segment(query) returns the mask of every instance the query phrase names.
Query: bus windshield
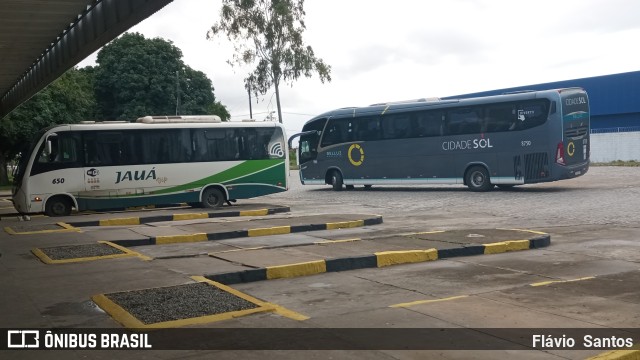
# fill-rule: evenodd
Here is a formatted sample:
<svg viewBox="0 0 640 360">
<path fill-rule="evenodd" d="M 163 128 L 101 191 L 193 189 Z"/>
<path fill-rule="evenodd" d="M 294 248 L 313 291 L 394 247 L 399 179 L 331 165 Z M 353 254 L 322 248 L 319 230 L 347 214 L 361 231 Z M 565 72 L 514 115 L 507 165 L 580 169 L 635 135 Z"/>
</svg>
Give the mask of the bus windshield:
<svg viewBox="0 0 640 360">
<path fill-rule="evenodd" d="M 22 182 L 30 156 L 33 152 L 39 140 L 43 135 L 47 129 L 45 129 L 38 132 L 32 139 L 28 145 L 24 147 L 19 153 L 17 159 L 17 166 L 13 170 L 12 176 L 13 178 L 13 187 L 12 192 L 15 193 Z"/>
</svg>

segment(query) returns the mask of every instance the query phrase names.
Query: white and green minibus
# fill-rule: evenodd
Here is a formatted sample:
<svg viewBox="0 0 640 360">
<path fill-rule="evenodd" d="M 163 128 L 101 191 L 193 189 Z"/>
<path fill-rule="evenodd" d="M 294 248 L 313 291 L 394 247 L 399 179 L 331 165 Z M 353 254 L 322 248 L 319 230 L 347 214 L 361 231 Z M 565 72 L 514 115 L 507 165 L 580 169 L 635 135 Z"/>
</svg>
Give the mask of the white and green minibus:
<svg viewBox="0 0 640 360">
<path fill-rule="evenodd" d="M 289 167 L 284 128 L 279 123 L 247 121 L 237 122 L 221 122 L 218 116 L 146 116 L 134 122 L 84 122 L 79 124 L 57 125 L 41 130 L 34 138 L 27 151 L 22 153 L 14 175 L 13 202 L 16 209 L 22 214 L 43 212 L 51 217 L 69 215 L 72 209 L 83 210 L 100 210 L 152 205 L 184 203 L 210 208 L 220 207 L 226 202 L 286 191 Z"/>
</svg>

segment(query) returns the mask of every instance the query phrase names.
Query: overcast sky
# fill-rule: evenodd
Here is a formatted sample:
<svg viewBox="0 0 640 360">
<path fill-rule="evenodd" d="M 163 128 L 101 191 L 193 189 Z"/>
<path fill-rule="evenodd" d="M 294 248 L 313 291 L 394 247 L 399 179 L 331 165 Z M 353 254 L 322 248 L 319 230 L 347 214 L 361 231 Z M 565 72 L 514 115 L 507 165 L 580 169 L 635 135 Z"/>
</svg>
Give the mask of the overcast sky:
<svg viewBox="0 0 640 360">
<path fill-rule="evenodd" d="M 503 88 L 640 70 L 640 56 L 637 43 L 640 38 L 640 0 L 547 0 L 525 1 L 501 0 L 399 0 L 392 1 L 354 0 L 305 0 L 307 31 L 303 34 L 306 44 L 312 46 L 316 54 L 332 67 L 330 83 L 322 84 L 317 76 L 301 79 L 291 86 L 283 85 L 281 91 L 283 118 L 289 136 L 299 131 L 307 120 L 322 112 L 346 106 L 365 106 L 374 103 L 431 97 L 440 97 Z M 232 46 L 222 37 L 212 41 L 206 39 L 207 30 L 218 20 L 221 0 L 174 0 L 171 4 L 130 30 L 141 33 L 148 38 L 160 37 L 171 41 L 182 50 L 186 64 L 205 73 L 213 81 L 215 97 L 229 108 L 233 121 L 249 117 L 248 97 L 242 81 L 250 69 L 232 68 L 226 62 L 233 54 Z M 252 102 L 254 118 L 262 121 L 276 107 L 273 91 Z M 94 54 L 78 66 L 93 65 L 95 58 Z"/>
</svg>

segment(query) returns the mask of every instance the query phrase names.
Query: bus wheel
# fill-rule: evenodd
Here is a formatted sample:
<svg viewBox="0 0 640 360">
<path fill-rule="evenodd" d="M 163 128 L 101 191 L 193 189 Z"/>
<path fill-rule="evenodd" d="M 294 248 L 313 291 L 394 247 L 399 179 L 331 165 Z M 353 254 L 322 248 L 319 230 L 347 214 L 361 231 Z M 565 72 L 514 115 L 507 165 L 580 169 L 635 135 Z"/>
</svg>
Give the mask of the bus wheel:
<svg viewBox="0 0 640 360">
<path fill-rule="evenodd" d="M 338 171 L 333 171 L 331 175 L 331 184 L 332 186 L 334 191 L 340 191 L 342 190 L 343 180 L 341 173 Z"/>
<path fill-rule="evenodd" d="M 67 197 L 63 196 L 55 196 L 47 201 L 45 208 L 45 214 L 51 217 L 60 216 L 66 216 L 70 215 L 72 207 L 72 203 Z"/>
<path fill-rule="evenodd" d="M 224 204 L 225 200 L 225 196 L 223 192 L 219 188 L 213 187 L 209 187 L 203 192 L 202 197 L 202 207 L 207 208 L 216 208 L 220 207 Z"/>
<path fill-rule="evenodd" d="M 472 166 L 467 172 L 466 183 L 470 190 L 475 191 L 486 191 L 490 190 L 493 186 L 490 181 L 489 174 L 485 167 L 481 166 Z"/>
</svg>

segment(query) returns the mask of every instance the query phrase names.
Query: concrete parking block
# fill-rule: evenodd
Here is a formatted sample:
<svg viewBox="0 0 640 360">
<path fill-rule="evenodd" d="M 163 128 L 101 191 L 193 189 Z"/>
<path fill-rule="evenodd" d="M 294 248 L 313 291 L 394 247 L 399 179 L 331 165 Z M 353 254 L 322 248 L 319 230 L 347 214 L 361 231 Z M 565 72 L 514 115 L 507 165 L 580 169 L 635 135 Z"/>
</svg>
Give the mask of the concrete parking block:
<svg viewBox="0 0 640 360">
<path fill-rule="evenodd" d="M 391 265 L 406 264 L 436 260 L 440 258 L 451 258 L 484 254 L 492 254 L 533 249 L 550 245 L 550 236 L 539 232 L 529 232 L 531 236 L 526 240 L 508 240 L 495 243 L 477 244 L 473 241 L 466 241 L 458 238 L 458 244 L 449 238 L 456 234 L 449 235 L 444 231 L 435 231 L 428 234 L 437 234 L 440 241 L 429 241 L 435 248 L 419 249 L 388 249 L 372 253 L 364 253 L 361 241 L 357 243 L 357 248 L 360 253 L 356 256 L 341 256 L 329 258 L 325 256 L 321 258 L 326 263 L 324 268 L 328 271 L 345 271 L 359 269 L 366 267 L 382 267 Z M 253 277 L 246 277 L 241 274 L 219 273 L 210 273 L 205 276 L 210 279 L 228 284 L 244 281 L 258 281 L 269 279 L 261 276 Z M 504 238 L 511 238 L 513 230 L 480 230 L 485 233 L 494 235 L 493 240 L 504 234 Z M 298 263 L 290 262 L 286 264 L 275 263 L 259 266 L 265 268 L 272 266 L 287 266 L 296 267 Z M 259 249 L 271 253 L 267 258 L 284 251 L 286 249 Z M 306 247 L 298 250 L 307 250 L 311 253 L 318 253 L 317 247 Z M 238 252 L 234 256 L 248 256 Z M 305 261 L 314 261 L 318 259 L 311 259 Z M 305 272 L 299 272 L 301 277 Z M 225 254 L 221 254 L 223 259 Z"/>
</svg>

